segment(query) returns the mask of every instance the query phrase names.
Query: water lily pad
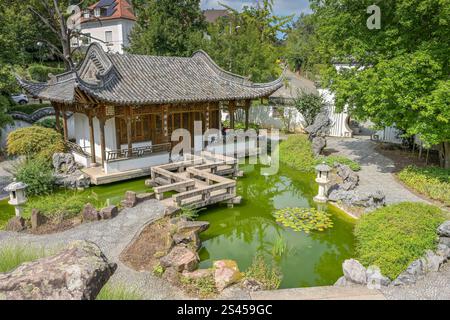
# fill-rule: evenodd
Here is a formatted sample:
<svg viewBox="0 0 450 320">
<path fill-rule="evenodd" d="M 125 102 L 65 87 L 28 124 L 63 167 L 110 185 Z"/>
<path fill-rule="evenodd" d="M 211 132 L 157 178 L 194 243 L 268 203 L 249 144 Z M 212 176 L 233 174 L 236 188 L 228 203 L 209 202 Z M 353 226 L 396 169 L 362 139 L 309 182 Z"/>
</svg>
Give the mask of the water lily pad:
<svg viewBox="0 0 450 320">
<path fill-rule="evenodd" d="M 333 223 L 331 219 L 331 214 L 312 208 L 286 208 L 284 209 L 277 210 L 274 214 L 277 222 L 298 232 L 302 231 L 308 234 L 313 231 L 324 231 L 329 228 L 333 227 Z"/>
</svg>

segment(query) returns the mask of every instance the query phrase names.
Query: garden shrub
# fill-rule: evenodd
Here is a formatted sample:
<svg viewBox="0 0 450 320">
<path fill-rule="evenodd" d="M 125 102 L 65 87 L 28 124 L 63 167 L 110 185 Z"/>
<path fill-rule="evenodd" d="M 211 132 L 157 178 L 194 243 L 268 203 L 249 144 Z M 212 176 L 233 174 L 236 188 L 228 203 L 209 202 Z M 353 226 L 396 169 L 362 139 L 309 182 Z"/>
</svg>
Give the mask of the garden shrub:
<svg viewBox="0 0 450 320">
<path fill-rule="evenodd" d="M 52 129 L 39 126 L 30 126 L 32 127 L 21 128 L 14 131 L 9 134 L 7 140 L 7 150 L 10 155 L 23 156 L 30 158 L 38 157 L 49 160 L 51 159 L 54 153 L 63 152 L 65 151 L 65 147 L 63 139 L 60 133 Z"/>
<path fill-rule="evenodd" d="M 53 174 L 53 170 L 51 164 L 47 160 L 40 158 L 35 159 L 27 159 L 14 169 L 14 176 L 18 182 L 19 181 L 26 183 L 28 186 L 26 191 L 28 195 L 35 196 L 49 194 L 54 191 L 54 184 L 55 180 Z"/>
<path fill-rule="evenodd" d="M 279 152 L 280 162 L 281 162 L 293 168 L 302 172 L 314 172 L 314 166 L 316 162 L 312 149 L 311 143 L 306 135 L 292 135 L 294 136 L 289 136 L 287 140 L 280 143 L 279 148 Z"/>
<path fill-rule="evenodd" d="M 42 249 L 33 248 L 28 246 L 23 246 L 15 245 L 13 246 L 5 246 L 0 249 L 0 273 L 12 271 L 20 265 L 27 262 L 31 262 L 41 258 L 45 257 L 45 251 Z"/>
<path fill-rule="evenodd" d="M 46 128 L 56 129 L 56 119 L 54 118 L 45 118 L 47 119 L 40 120 L 40 121 L 35 124 L 37 125 Z M 60 127 L 62 127 L 62 121 L 60 121 Z"/>
<path fill-rule="evenodd" d="M 245 123 L 243 122 L 239 122 L 235 121 L 235 130 L 245 130 Z M 261 126 L 257 124 L 253 123 L 249 123 L 249 129 L 254 129 L 255 131 L 259 131 L 261 128 Z M 226 128 L 230 128 L 230 122 L 231 121 L 227 120 L 223 122 L 223 127 Z"/>
<path fill-rule="evenodd" d="M 423 255 L 427 249 L 431 250 L 435 249 L 437 240 L 436 229 L 445 219 L 443 211 L 435 206 L 419 203 L 412 203 L 407 202 L 385 207 L 368 214 L 363 215 L 355 227 L 356 245 L 357 258 L 365 266 L 375 265 L 379 266 L 383 274 L 394 280 L 409 264 Z"/>
<path fill-rule="evenodd" d="M 71 192 L 59 192 L 44 196 L 36 197 L 31 197 L 25 205 L 24 214 L 22 215 L 26 218 L 30 217 L 32 209 L 37 209 L 47 217 L 53 219 L 59 220 L 72 218 L 80 214 L 86 204 L 90 202 L 90 196 L 85 192 L 80 192 L 75 191 Z"/>
<path fill-rule="evenodd" d="M 144 300 L 143 295 L 136 290 L 128 287 L 130 286 L 121 284 L 116 285 L 106 284 L 101 290 L 95 299 L 98 300 Z"/>
<path fill-rule="evenodd" d="M 436 167 L 419 168 L 414 166 L 409 166 L 402 170 L 398 175 L 399 179 L 409 187 L 429 197 L 429 198 L 443 202 L 446 206 L 450 206 L 450 170 Z"/>
<path fill-rule="evenodd" d="M 275 266 L 266 262 L 265 258 L 261 254 L 257 254 L 254 258 L 252 264 L 245 273 L 245 278 L 249 279 L 253 279 L 259 282 L 264 286 L 264 290 L 273 290 L 278 289 L 281 284 L 282 276 L 281 271 Z"/>
<path fill-rule="evenodd" d="M 324 162 L 332 167 L 337 163 L 347 165 L 354 171 L 358 171 L 362 169 L 359 163 L 344 156 L 323 156 L 315 157 L 312 149 L 312 145 L 307 135 L 292 135 L 285 141 L 281 142 L 279 146 L 280 162 L 302 172 L 306 172 L 311 173 L 315 172 L 315 166 Z"/>
</svg>

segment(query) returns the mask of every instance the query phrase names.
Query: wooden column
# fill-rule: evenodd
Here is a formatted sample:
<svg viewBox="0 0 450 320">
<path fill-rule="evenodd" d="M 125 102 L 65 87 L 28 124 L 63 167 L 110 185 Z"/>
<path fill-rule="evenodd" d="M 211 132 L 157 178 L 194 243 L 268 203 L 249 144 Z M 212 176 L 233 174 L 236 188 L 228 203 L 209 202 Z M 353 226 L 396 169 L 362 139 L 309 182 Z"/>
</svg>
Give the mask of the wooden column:
<svg viewBox="0 0 450 320">
<path fill-rule="evenodd" d="M 95 147 L 95 138 L 94 134 L 93 117 L 92 111 L 91 110 L 88 114 L 89 127 L 90 135 L 90 140 L 91 158 L 91 165 L 94 166 L 95 166 L 96 162 Z"/>
<path fill-rule="evenodd" d="M 235 115 L 236 101 L 231 101 L 230 100 L 228 109 L 230 118 L 230 125 L 231 129 L 234 129 L 235 127 Z"/>
<path fill-rule="evenodd" d="M 126 120 L 127 132 L 127 137 L 128 153 L 128 157 L 131 158 L 132 154 L 132 108 L 130 105 L 127 110 Z"/>
<path fill-rule="evenodd" d="M 68 135 L 68 129 L 67 118 L 67 114 L 65 108 L 62 109 L 63 119 L 64 140 L 67 141 L 69 140 Z M 57 123 L 59 122 L 57 119 Z"/>
<path fill-rule="evenodd" d="M 55 104 L 53 106 L 55 110 L 56 129 L 59 132 L 61 132 L 60 119 L 60 109 L 59 105 Z"/>
<path fill-rule="evenodd" d="M 163 106 L 162 113 L 162 118 L 163 124 L 162 124 L 164 136 L 166 142 L 170 142 L 171 140 L 169 136 L 169 128 L 168 124 L 169 118 L 169 106 Z M 172 129 L 173 131 L 173 126 Z"/>
<path fill-rule="evenodd" d="M 251 100 L 247 100 L 245 103 L 245 130 L 247 131 L 249 128 L 249 112 L 251 105 Z"/>
<path fill-rule="evenodd" d="M 105 129 L 104 131 L 105 125 L 106 120 L 102 115 L 99 119 L 100 134 L 101 152 L 102 164 L 102 168 L 104 168 L 105 160 L 106 162 L 106 152 L 105 133 Z"/>
</svg>

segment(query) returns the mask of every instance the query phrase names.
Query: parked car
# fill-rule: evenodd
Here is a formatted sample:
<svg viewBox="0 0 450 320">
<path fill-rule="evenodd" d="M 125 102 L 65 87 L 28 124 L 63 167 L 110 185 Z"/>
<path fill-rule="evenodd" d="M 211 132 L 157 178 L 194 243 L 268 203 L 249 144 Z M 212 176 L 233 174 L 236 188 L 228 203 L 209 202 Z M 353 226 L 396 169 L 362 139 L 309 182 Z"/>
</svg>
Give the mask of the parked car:
<svg viewBox="0 0 450 320">
<path fill-rule="evenodd" d="M 27 95 L 20 93 L 18 94 L 12 94 L 11 97 L 15 102 L 21 105 L 27 104 L 29 101 Z"/>
</svg>

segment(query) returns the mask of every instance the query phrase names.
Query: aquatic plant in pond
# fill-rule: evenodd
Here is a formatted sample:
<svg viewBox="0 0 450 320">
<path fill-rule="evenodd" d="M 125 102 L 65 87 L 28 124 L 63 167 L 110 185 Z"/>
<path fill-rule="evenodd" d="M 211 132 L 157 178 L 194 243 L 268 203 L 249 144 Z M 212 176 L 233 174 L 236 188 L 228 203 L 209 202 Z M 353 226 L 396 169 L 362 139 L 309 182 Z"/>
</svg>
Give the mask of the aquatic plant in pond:
<svg viewBox="0 0 450 320">
<path fill-rule="evenodd" d="M 281 272 L 282 276 L 280 287 L 285 288 L 333 285 L 342 274 L 342 262 L 346 259 L 354 257 L 354 239 L 353 230 L 355 220 L 331 205 L 318 205 L 312 200 L 317 192 L 317 185 L 314 180 L 315 175 L 302 173 L 285 165 L 281 165 L 278 174 L 273 176 L 261 176 L 261 165 L 240 164 L 240 169 L 244 171 L 244 177 L 237 179 L 237 192 L 243 199 L 242 204 L 229 208 L 224 205 L 216 205 L 201 213 L 198 219 L 210 222 L 210 228 L 200 235 L 203 247 L 199 253 L 201 259 L 200 268 L 211 268 L 215 260 L 230 259 L 237 261 L 240 270 L 245 271 L 251 266 L 256 255 L 262 255 L 267 263 L 271 264 Z M 317 208 L 329 214 L 334 226 L 321 232 L 297 232 L 277 222 L 273 213 L 281 208 Z M 279 255 L 281 249 L 284 253 Z"/>
<path fill-rule="evenodd" d="M 314 208 L 285 208 L 277 210 L 274 214 L 276 218 L 276 221 L 282 224 L 287 227 L 291 228 L 295 231 L 303 231 L 309 233 L 312 231 L 323 231 L 329 228 L 333 227 L 333 223 L 331 219 L 331 214 L 318 210 Z"/>
</svg>

